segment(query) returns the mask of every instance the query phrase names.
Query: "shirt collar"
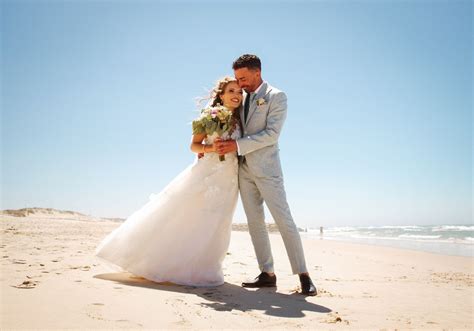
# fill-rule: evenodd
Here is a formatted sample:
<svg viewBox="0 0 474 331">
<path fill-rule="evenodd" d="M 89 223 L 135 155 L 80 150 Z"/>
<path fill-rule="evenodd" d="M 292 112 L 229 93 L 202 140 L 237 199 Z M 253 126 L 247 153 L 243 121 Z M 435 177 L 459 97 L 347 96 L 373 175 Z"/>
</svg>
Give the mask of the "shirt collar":
<svg viewBox="0 0 474 331">
<path fill-rule="evenodd" d="M 262 82 L 257 89 L 253 92 L 251 92 L 255 94 L 253 95 L 257 95 L 262 87 L 262 86 L 264 83 L 263 79 Z"/>
</svg>

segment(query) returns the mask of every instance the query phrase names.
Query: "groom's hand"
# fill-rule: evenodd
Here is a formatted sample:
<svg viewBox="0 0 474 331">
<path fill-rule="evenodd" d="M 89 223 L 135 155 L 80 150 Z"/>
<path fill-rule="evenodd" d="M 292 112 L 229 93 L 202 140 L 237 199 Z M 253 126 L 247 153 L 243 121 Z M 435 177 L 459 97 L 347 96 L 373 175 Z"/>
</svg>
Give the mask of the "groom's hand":
<svg viewBox="0 0 474 331">
<path fill-rule="evenodd" d="M 220 140 L 215 142 L 216 148 L 217 153 L 221 155 L 236 151 L 237 151 L 237 144 L 235 140 Z"/>
</svg>

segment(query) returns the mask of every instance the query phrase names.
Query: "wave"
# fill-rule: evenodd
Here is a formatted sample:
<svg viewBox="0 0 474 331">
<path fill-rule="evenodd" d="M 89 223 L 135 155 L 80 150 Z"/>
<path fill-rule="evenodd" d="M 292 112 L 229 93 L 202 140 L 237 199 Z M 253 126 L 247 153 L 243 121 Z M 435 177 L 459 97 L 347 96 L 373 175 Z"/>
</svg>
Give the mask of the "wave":
<svg viewBox="0 0 474 331">
<path fill-rule="evenodd" d="M 371 228 L 378 229 L 387 229 L 406 230 L 421 231 L 426 228 L 423 227 L 414 225 L 400 226 L 402 225 L 398 226 L 388 225 L 390 226 L 373 227 Z"/>
<path fill-rule="evenodd" d="M 352 227 L 335 227 L 334 228 L 330 228 L 326 229 L 329 231 L 338 232 L 348 232 L 357 231 L 362 228 Z M 316 230 L 319 231 L 319 229 Z"/>
<path fill-rule="evenodd" d="M 353 240 L 360 241 L 358 240 L 373 242 L 371 241 L 382 242 L 414 242 L 430 244 L 460 244 L 470 246 L 474 246 L 474 237 L 456 238 L 451 237 L 449 238 L 444 238 L 441 236 L 419 235 L 420 236 L 414 235 L 386 236 L 382 235 L 375 236 L 371 235 L 359 234 L 344 235 L 336 234 L 329 234 L 322 237 L 323 238 L 333 240 Z M 314 234 L 308 233 L 311 237 L 315 238 Z"/>
<path fill-rule="evenodd" d="M 408 225 L 404 226 L 393 226 L 339 227 L 333 227 L 323 228 L 322 235 L 319 228 L 308 229 L 307 234 L 309 238 L 322 239 L 387 246 L 406 248 L 450 255 L 466 256 L 471 257 L 474 255 L 474 226 L 468 225 L 437 225 L 423 226 Z"/>
<path fill-rule="evenodd" d="M 404 234 L 398 236 L 399 238 L 412 239 L 440 239 L 441 237 L 441 235 L 418 235 Z"/>
<path fill-rule="evenodd" d="M 367 231 L 378 231 L 391 230 L 411 232 L 416 232 L 425 231 L 429 232 L 458 231 L 474 231 L 474 225 L 446 225 L 432 226 L 402 225 L 398 226 L 394 225 L 390 225 L 386 226 L 377 226 L 355 227 L 344 226 L 340 227 L 331 227 L 323 228 L 324 232 L 344 232 Z M 320 232 L 320 228 L 308 228 L 308 232 Z"/>
<path fill-rule="evenodd" d="M 434 232 L 453 231 L 474 231 L 474 226 L 468 226 L 462 225 L 464 226 L 446 225 L 441 225 L 443 226 L 439 226 L 433 227 L 432 231 Z"/>
<path fill-rule="evenodd" d="M 408 226 L 378 226 L 356 227 L 328 227 L 323 229 L 324 231 L 339 232 L 352 232 L 356 231 L 377 230 L 396 230 L 417 231 L 421 231 L 426 230 L 426 227 L 410 225 Z M 308 228 L 308 232 L 318 232 L 321 230 L 318 228 Z"/>
</svg>

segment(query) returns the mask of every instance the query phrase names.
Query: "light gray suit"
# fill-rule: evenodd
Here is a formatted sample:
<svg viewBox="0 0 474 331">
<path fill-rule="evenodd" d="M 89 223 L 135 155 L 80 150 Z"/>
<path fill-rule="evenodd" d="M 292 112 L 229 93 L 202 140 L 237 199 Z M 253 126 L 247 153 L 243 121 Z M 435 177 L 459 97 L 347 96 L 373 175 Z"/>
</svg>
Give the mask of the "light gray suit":
<svg viewBox="0 0 474 331">
<path fill-rule="evenodd" d="M 245 124 L 243 106 L 240 111 L 242 123 L 242 138 L 237 140 L 239 152 L 239 186 L 241 198 L 246 215 L 252 240 L 259 265 L 261 271 L 274 272 L 273 260 L 268 233 L 266 229 L 263 202 L 265 201 L 282 236 L 292 268 L 292 273 L 297 274 L 307 272 L 302 244 L 298 230 L 294 222 L 287 202 L 279 154 L 278 139 L 287 115 L 287 99 L 285 93 L 271 86 L 265 81 L 257 94 L 251 94 L 247 120 Z M 250 94 L 245 94 L 243 99 L 247 98 Z"/>
</svg>

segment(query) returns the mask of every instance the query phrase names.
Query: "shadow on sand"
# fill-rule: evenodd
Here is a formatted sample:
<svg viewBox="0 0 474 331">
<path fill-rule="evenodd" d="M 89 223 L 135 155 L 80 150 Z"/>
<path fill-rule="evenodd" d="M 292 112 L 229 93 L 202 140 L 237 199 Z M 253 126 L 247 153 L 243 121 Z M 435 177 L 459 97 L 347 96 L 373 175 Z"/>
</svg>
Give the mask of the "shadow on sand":
<svg viewBox="0 0 474 331">
<path fill-rule="evenodd" d="M 108 273 L 95 275 L 94 278 L 116 282 L 125 285 L 179 293 L 195 294 L 207 301 L 200 303 L 202 307 L 209 308 L 219 311 L 229 311 L 236 310 L 244 312 L 254 310 L 261 311 L 267 315 L 290 318 L 305 317 L 304 311 L 309 311 L 323 313 L 329 313 L 332 309 L 306 301 L 306 297 L 297 293 L 287 294 L 278 293 L 275 288 L 247 289 L 233 284 L 227 283 L 217 287 L 201 287 L 183 286 L 170 283 L 158 283 L 124 272 L 119 273 Z"/>
</svg>

